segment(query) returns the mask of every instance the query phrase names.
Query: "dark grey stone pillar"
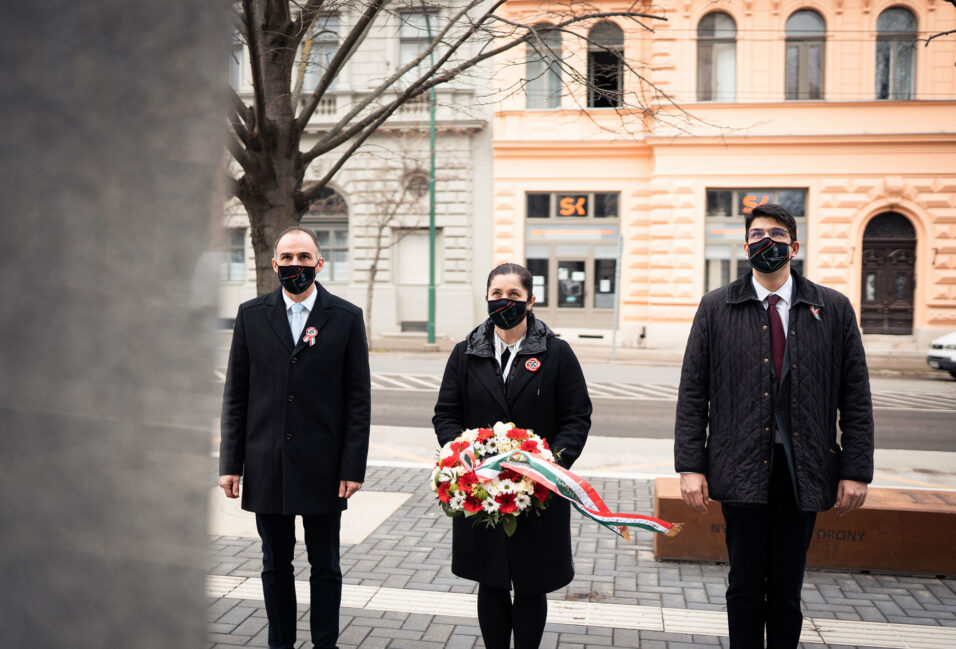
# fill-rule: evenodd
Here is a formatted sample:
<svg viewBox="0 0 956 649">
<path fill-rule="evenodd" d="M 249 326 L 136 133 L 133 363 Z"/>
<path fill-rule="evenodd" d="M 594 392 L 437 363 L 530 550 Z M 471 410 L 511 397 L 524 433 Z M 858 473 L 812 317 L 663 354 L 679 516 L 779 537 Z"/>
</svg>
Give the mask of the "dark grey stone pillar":
<svg viewBox="0 0 956 649">
<path fill-rule="evenodd" d="M 138 648 L 177 649 L 200 646 L 204 639 L 205 495 L 216 475 L 209 459 L 211 418 L 215 411 L 209 329 L 217 277 L 195 277 L 196 262 L 209 246 L 216 167 L 222 152 L 230 4 L 200 0 L 161 2 L 39 1 L 5 3 L 0 22 L 0 123 L 4 137 L 0 162 L 0 645 L 13 648 Z"/>
</svg>

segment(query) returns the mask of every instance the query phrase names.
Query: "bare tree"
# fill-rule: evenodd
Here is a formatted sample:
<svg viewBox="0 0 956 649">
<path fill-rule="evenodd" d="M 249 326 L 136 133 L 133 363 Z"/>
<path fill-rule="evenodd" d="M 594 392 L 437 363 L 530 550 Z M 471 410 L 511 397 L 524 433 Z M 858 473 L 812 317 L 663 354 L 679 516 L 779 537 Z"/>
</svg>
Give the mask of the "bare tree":
<svg viewBox="0 0 956 649">
<path fill-rule="evenodd" d="M 394 247 L 408 234 L 424 222 L 423 211 L 428 209 L 424 199 L 428 191 L 427 164 L 427 142 L 420 131 L 404 129 L 397 133 L 385 131 L 390 137 L 385 146 L 375 148 L 360 154 L 370 158 L 367 168 L 374 170 L 373 176 L 359 189 L 371 212 L 365 221 L 365 226 L 370 232 L 370 257 L 367 277 L 365 311 L 367 338 L 371 341 L 373 337 L 373 324 L 372 317 L 375 284 L 385 252 Z"/>
<path fill-rule="evenodd" d="M 312 202 L 349 159 L 402 105 L 423 95 L 432 88 L 467 74 L 485 61 L 525 44 L 541 52 L 549 66 L 560 66 L 570 83 L 589 84 L 588 75 L 567 62 L 563 50 L 549 47 L 548 34 L 556 32 L 587 40 L 584 27 L 606 18 L 631 21 L 641 29 L 652 31 L 647 22 L 664 18 L 634 10 L 600 11 L 589 2 L 563 0 L 544 5 L 539 13 L 519 21 L 501 15 L 505 0 L 458 0 L 441 5 L 435 2 L 372 0 L 242 0 L 238 5 L 238 30 L 249 51 L 253 89 L 251 106 L 235 92 L 229 118 L 231 134 L 228 145 L 238 169 L 231 188 L 248 213 L 257 271 L 257 291 L 261 294 L 277 286 L 270 264 L 272 242 L 281 230 L 298 223 Z M 362 48 L 372 27 L 387 17 L 402 19 L 401 10 L 427 9 L 437 24 L 428 26 L 433 36 L 415 57 L 396 68 L 374 84 L 332 127 L 304 137 L 312 117 L 348 61 Z M 354 20 L 331 59 L 323 66 L 315 88 L 304 94 L 301 79 L 309 58 L 315 23 L 330 10 L 349 14 Z M 655 118 L 656 110 L 640 90 L 617 96 L 618 111 L 638 114 L 638 121 Z M 670 101 L 665 94 L 654 88 L 637 66 L 624 59 L 622 50 L 607 49 L 619 59 L 632 87 L 652 90 L 655 101 Z M 307 168 L 320 160 L 325 173 L 317 182 L 302 186 Z"/>
</svg>

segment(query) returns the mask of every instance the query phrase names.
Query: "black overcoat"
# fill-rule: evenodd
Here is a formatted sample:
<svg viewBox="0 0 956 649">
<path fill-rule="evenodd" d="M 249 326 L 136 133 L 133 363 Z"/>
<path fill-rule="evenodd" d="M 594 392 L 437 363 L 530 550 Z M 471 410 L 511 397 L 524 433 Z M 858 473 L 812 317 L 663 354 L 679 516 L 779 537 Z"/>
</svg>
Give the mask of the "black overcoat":
<svg viewBox="0 0 956 649">
<path fill-rule="evenodd" d="M 443 445 L 461 434 L 464 429 L 488 427 L 499 421 L 530 429 L 547 440 L 552 451 L 563 451 L 559 463 L 568 469 L 581 453 L 589 431 L 592 408 L 581 367 L 568 343 L 556 337 L 546 325 L 529 314 L 526 338 L 514 361 L 506 386 L 494 356 L 493 325 L 487 320 L 455 347 L 446 366 L 433 421 L 439 443 Z M 570 535 L 570 509 L 567 501 L 553 496 L 549 508 L 539 517 L 533 514 L 519 517 L 516 533 L 509 539 L 501 528 L 474 527 L 470 521 L 461 516 L 453 519 L 453 548 L 452 571 L 458 576 L 501 588 L 512 588 L 521 593 L 540 593 L 551 592 L 568 584 L 574 576 Z"/>
<path fill-rule="evenodd" d="M 767 503 L 774 442 L 772 430 L 774 382 L 767 311 L 757 299 L 751 273 L 703 297 L 693 323 L 683 361 L 675 425 L 675 467 L 678 472 L 706 473 L 710 497 L 725 503 Z M 788 330 L 790 438 L 800 508 L 805 511 L 825 511 L 833 506 L 841 478 L 869 483 L 873 476 L 874 426 L 866 360 L 856 316 L 848 299 L 837 291 L 816 284 L 793 272 L 793 291 Z"/>
<path fill-rule="evenodd" d="M 300 339 L 294 345 L 281 289 L 241 304 L 236 318 L 225 384 L 221 422 L 220 475 L 243 475 L 242 508 L 257 513 L 313 515 L 345 510 L 347 501 L 338 497 L 339 480 L 364 481 L 370 422 L 370 379 L 367 344 L 361 309 L 333 295 L 316 283 L 317 298 L 303 331 L 315 326 L 317 333 L 313 347 Z"/>
</svg>

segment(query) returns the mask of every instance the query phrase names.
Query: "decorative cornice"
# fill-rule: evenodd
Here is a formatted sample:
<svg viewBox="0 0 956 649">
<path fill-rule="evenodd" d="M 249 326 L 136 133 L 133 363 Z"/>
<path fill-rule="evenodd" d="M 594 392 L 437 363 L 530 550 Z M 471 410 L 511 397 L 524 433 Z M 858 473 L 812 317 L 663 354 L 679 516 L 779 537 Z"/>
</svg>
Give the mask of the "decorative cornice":
<svg viewBox="0 0 956 649">
<path fill-rule="evenodd" d="M 956 133 L 941 133 L 915 134 L 901 133 L 883 134 L 861 133 L 855 134 L 783 135 L 745 136 L 687 136 L 669 137 L 647 136 L 646 143 L 655 148 L 698 146 L 718 146 L 724 148 L 731 146 L 785 146 L 790 148 L 828 144 L 867 145 L 903 144 L 933 144 L 943 146 L 956 146 Z"/>
<path fill-rule="evenodd" d="M 651 154 L 651 148 L 646 141 L 610 141 L 572 142 L 548 140 L 544 141 L 528 141 L 498 140 L 493 142 L 492 146 L 496 158 L 517 157 L 523 157 L 531 155 L 546 155 L 551 156 L 563 152 L 576 157 L 602 157 L 622 155 L 642 156 Z"/>
</svg>

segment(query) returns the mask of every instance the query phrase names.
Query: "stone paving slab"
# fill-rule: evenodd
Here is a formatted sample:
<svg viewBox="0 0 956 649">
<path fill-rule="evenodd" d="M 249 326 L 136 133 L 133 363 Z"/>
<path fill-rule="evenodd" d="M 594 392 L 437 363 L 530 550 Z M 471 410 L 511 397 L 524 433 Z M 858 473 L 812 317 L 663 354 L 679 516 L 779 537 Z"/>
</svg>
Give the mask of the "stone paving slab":
<svg viewBox="0 0 956 649">
<path fill-rule="evenodd" d="M 444 647 L 470 649 L 483 647 L 475 617 L 363 608 L 362 593 L 375 593 L 378 588 L 469 594 L 476 594 L 476 584 L 453 576 L 450 570 L 451 526 L 427 485 L 427 469 L 370 466 L 365 489 L 409 493 L 413 495 L 359 544 L 343 545 L 341 562 L 347 590 L 360 598 L 343 600 L 340 646 L 344 649 L 387 649 Z M 566 587 L 548 596 L 554 613 L 566 603 L 590 603 L 683 610 L 715 613 L 715 621 L 723 614 L 727 565 L 655 561 L 652 552 L 652 533 L 637 531 L 635 545 L 628 546 L 609 532 L 582 517 L 571 516 L 576 578 Z M 876 623 L 888 633 L 910 632 L 912 647 L 935 647 L 932 634 L 923 639 L 917 634 L 956 628 L 956 580 L 812 570 L 807 573 L 803 594 L 804 613 L 820 625 L 853 622 Z M 212 537 L 211 585 L 217 576 L 234 580 L 222 582 L 225 589 L 237 579 L 250 578 L 248 589 L 232 597 L 210 597 L 208 613 L 210 647 L 266 647 L 265 609 L 255 593 L 262 560 L 257 539 Z M 727 636 L 706 635 L 703 628 L 689 627 L 686 633 L 549 623 L 541 649 L 588 649 L 602 647 L 727 647 Z M 652 481 L 621 478 L 591 478 L 592 483 L 613 510 L 646 513 L 652 512 Z M 294 563 L 296 580 L 306 589 L 309 571 L 303 544 L 299 543 Z M 300 641 L 298 645 L 308 647 L 308 607 L 300 606 Z M 882 646 L 871 639 L 865 647 Z M 802 647 L 821 647 L 808 642 Z"/>
</svg>

